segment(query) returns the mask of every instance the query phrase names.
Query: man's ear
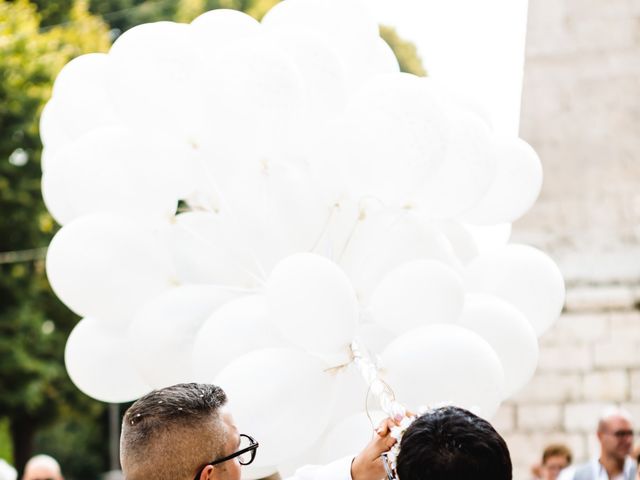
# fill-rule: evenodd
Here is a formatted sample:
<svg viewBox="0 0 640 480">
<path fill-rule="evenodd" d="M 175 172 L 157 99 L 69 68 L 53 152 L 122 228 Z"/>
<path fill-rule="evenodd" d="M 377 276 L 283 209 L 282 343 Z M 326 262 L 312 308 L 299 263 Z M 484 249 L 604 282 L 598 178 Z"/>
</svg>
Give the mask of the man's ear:
<svg viewBox="0 0 640 480">
<path fill-rule="evenodd" d="M 214 466 L 208 465 L 202 470 L 202 471 L 198 480 L 213 480 L 215 477 L 215 470 Z"/>
</svg>

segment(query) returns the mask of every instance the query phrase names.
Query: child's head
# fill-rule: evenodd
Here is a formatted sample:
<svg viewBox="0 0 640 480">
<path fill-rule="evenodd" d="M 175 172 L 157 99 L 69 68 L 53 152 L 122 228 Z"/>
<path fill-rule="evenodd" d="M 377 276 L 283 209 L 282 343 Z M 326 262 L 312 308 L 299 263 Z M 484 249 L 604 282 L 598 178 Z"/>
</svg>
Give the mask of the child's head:
<svg viewBox="0 0 640 480">
<path fill-rule="evenodd" d="M 512 466 L 509 452 L 505 441 L 488 422 L 466 410 L 455 407 L 444 407 L 429 412 L 417 418 L 403 435 L 397 460 L 397 475 L 400 480 L 512 480 Z"/>
</svg>

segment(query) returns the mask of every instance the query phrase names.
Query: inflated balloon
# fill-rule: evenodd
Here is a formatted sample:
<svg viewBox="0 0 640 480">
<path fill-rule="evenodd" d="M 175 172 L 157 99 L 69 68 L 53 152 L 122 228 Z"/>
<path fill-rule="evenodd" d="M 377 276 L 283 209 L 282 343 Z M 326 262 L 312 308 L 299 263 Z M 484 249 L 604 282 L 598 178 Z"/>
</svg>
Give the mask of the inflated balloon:
<svg viewBox="0 0 640 480">
<path fill-rule="evenodd" d="M 207 319 L 217 308 L 236 297 L 238 293 L 224 287 L 200 285 L 187 285 L 170 289 L 149 301 L 137 312 L 127 333 L 127 340 L 133 363 L 146 382 L 154 388 L 159 388 L 179 383 L 194 381 L 196 374 L 192 369 L 192 352 L 197 333 Z"/>
<path fill-rule="evenodd" d="M 52 152 L 58 150 L 74 140 L 96 128 L 118 124 L 120 120 L 108 95 L 106 81 L 108 61 L 108 54 L 94 53 L 79 56 L 72 60 L 61 70 L 56 79 L 53 88 L 53 97 L 46 105 L 40 120 L 40 132 L 44 147 Z"/>
<path fill-rule="evenodd" d="M 563 278 L 557 266 L 546 254 L 532 247 L 524 245 L 507 245 L 503 250 L 478 256 L 466 269 L 465 280 L 467 291 L 495 295 L 509 302 L 525 315 L 539 336 L 545 332 L 559 317 L 564 303 L 565 289 Z"/>
<path fill-rule="evenodd" d="M 341 458 L 358 453 L 362 450 L 363 446 L 368 444 L 376 434 L 374 430 L 383 419 L 388 416 L 383 412 L 378 410 L 374 410 L 367 413 L 362 412 L 347 417 L 328 431 L 319 449 L 319 457 L 321 462 L 326 463 L 330 462 L 336 459 Z"/>
<path fill-rule="evenodd" d="M 468 223 L 483 225 L 511 222 L 519 218 L 530 209 L 539 195 L 542 185 L 542 169 L 540 161 L 536 153 L 527 143 L 520 139 L 502 139 L 494 141 L 494 150 L 497 158 L 496 175 L 487 192 L 473 208 L 462 215 L 462 220 Z"/>
<path fill-rule="evenodd" d="M 351 283 L 346 275 L 336 264 L 321 256 L 312 254 L 296 254 L 286 258 L 275 267 L 268 281 L 266 290 L 270 319 L 278 327 L 285 338 L 309 351 L 321 354 L 334 355 L 338 358 L 348 358 L 348 348 L 355 335 L 358 318 L 358 302 Z"/>
<path fill-rule="evenodd" d="M 267 302 L 264 295 L 246 295 L 229 302 L 211 313 L 198 331 L 192 353 L 191 362 L 196 379 L 202 382 L 211 383 L 217 374 L 227 365 L 237 358 L 245 354 L 258 349 L 290 346 L 268 320 Z"/>
<path fill-rule="evenodd" d="M 243 471 L 244 479 L 263 477 L 321 447 L 329 432 L 348 443 L 356 429 L 337 424 L 374 401 L 393 413 L 389 390 L 380 387 L 385 379 L 401 404 L 412 406 L 450 401 L 490 414 L 504 397 L 520 388 L 534 369 L 536 346 L 522 320 L 524 314 L 538 334 L 547 329 L 561 310 L 564 288 L 557 266 L 537 250 L 508 245 L 512 222 L 529 209 L 540 189 L 542 174 L 537 154 L 521 139 L 497 136 L 481 107 L 433 80 L 399 72 L 398 62 L 361 0 L 288 0 L 273 7 L 260 22 L 241 12 L 224 9 L 204 13 L 189 24 L 166 22 L 139 25 L 121 34 L 108 53 L 82 55 L 62 69 L 40 120 L 43 151 L 42 195 L 51 214 L 63 226 L 50 244 L 46 269 L 55 293 L 72 310 L 86 318 L 68 341 L 68 368 L 79 387 L 98 399 L 128 400 L 152 387 L 193 379 L 224 383 L 242 429 L 253 431 L 262 445 L 256 463 Z M 121 388 L 101 365 L 119 365 L 125 348 L 130 371 Z M 94 346 L 98 353 L 94 379 L 81 362 Z M 474 293 L 492 294 L 513 307 L 495 299 L 479 306 L 471 303 Z M 110 350 L 95 347 L 98 328 L 108 331 Z M 522 363 L 508 360 L 516 349 L 523 354 Z"/>
<path fill-rule="evenodd" d="M 528 382 L 535 372 L 539 352 L 536 333 L 524 315 L 512 305 L 496 297 L 479 294 L 470 294 L 465 297 L 465 304 L 458 323 L 482 336 L 493 347 L 501 361 L 505 375 L 505 390 L 507 398 L 516 393 Z"/>
<path fill-rule="evenodd" d="M 122 325 L 131 321 L 136 311 L 151 299 L 169 288 L 173 282 L 173 273 L 168 252 L 162 243 L 158 234 L 145 225 L 130 218 L 107 213 L 85 215 L 66 225 L 54 236 L 49 247 L 46 260 L 47 275 L 53 291 L 68 307 L 80 316 L 90 316 L 115 325 Z"/>
<path fill-rule="evenodd" d="M 251 432 L 260 442 L 260 455 L 255 456 L 255 467 L 276 465 L 303 452 L 311 446 L 326 427 L 334 391 L 333 378 L 324 370 L 328 366 L 317 358 L 299 350 L 288 348 L 256 350 L 240 357 L 225 367 L 216 377 L 215 384 L 224 386 L 235 421 L 241 430 Z M 291 394 L 294 385 L 295 395 Z"/>
<path fill-rule="evenodd" d="M 191 152 L 189 146 L 166 139 L 156 139 L 150 132 L 132 131 L 123 127 L 104 127 L 94 129 L 59 151 L 43 175 L 43 194 L 47 207 L 61 225 L 85 214 L 97 212 L 114 212 L 145 217 L 170 218 L 176 211 L 178 201 L 187 194 L 193 173 L 189 159 Z"/>
<path fill-rule="evenodd" d="M 477 334 L 461 326 L 450 324 L 434 324 L 412 330 L 394 340 L 384 351 L 382 357 L 382 364 L 387 383 L 392 386 L 397 398 L 414 410 L 421 406 L 433 407 L 442 404 L 454 405 L 468 409 L 485 418 L 491 418 L 504 398 L 505 388 L 504 373 L 499 357 L 487 341 Z"/>
<path fill-rule="evenodd" d="M 74 327 L 67 341 L 65 351 L 65 365 L 70 378 L 79 389 L 91 397 L 104 402 L 115 403 L 130 402 L 149 392 L 152 388 L 144 380 L 137 370 L 132 367 L 131 349 L 126 340 L 123 332 L 117 332 L 104 326 L 103 322 L 93 318 L 84 318 Z"/>
<path fill-rule="evenodd" d="M 118 115 L 132 125 L 149 129 L 159 129 L 170 132 L 181 140 L 188 141 L 192 139 L 202 121 L 201 92 L 196 86 L 199 60 L 192 36 L 191 28 L 187 25 L 171 22 L 156 22 L 136 26 L 123 33 L 116 41 L 109 52 L 108 91 Z"/>
<path fill-rule="evenodd" d="M 456 321 L 462 309 L 464 300 L 464 291 L 461 279 L 457 273 L 445 264 L 432 260 L 415 260 L 401 265 L 386 275 L 372 293 L 369 307 L 372 319 L 390 331 L 402 333 L 417 327 L 433 323 L 450 323 Z"/>
</svg>

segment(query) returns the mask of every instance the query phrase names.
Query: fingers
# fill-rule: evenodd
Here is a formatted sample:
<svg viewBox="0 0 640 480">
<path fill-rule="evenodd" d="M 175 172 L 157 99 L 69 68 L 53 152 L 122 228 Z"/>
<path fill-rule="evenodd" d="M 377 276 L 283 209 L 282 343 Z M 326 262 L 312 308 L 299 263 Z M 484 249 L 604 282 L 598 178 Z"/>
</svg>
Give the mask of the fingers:
<svg viewBox="0 0 640 480">
<path fill-rule="evenodd" d="M 376 432 L 379 436 L 383 437 L 389 434 L 391 429 L 396 423 L 395 421 L 389 418 L 385 418 L 375 430 Z"/>
</svg>

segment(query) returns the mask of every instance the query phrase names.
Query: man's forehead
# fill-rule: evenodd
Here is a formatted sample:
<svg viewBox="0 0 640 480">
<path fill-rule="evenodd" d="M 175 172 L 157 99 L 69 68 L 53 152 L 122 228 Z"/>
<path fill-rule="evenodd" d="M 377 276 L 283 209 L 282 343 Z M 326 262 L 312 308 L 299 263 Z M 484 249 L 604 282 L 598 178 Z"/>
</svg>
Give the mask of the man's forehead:
<svg viewBox="0 0 640 480">
<path fill-rule="evenodd" d="M 611 428 L 631 428 L 631 423 L 628 419 L 623 416 L 619 415 L 615 415 L 605 420 L 605 423 Z"/>
</svg>

